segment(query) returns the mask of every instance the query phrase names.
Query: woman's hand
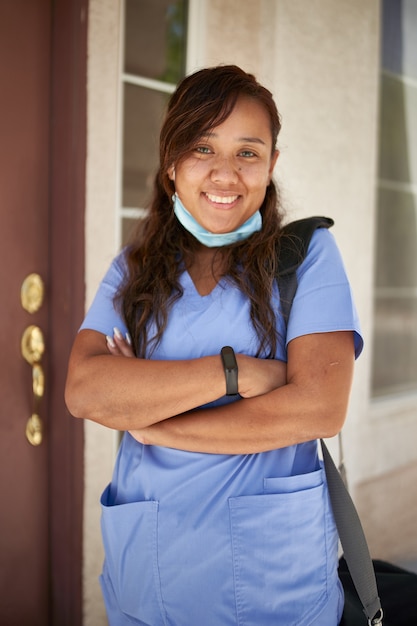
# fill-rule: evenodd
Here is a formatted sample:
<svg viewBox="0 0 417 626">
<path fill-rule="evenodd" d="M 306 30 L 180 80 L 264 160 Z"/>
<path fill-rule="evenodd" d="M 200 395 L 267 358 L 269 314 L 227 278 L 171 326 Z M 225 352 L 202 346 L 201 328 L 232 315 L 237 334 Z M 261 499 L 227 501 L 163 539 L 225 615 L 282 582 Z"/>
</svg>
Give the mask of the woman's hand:
<svg viewBox="0 0 417 626">
<path fill-rule="evenodd" d="M 263 395 L 280 387 L 286 384 L 287 380 L 287 367 L 285 362 L 272 359 L 264 359 L 251 357 L 241 354 L 237 355 L 238 367 L 238 376 L 239 394 L 244 398 L 250 398 Z"/>
<path fill-rule="evenodd" d="M 135 357 L 132 347 L 131 339 L 129 333 L 124 337 L 118 328 L 114 328 L 114 334 L 112 338 L 107 334 L 106 339 L 107 347 L 110 353 L 115 356 L 123 356 L 131 358 Z"/>
</svg>

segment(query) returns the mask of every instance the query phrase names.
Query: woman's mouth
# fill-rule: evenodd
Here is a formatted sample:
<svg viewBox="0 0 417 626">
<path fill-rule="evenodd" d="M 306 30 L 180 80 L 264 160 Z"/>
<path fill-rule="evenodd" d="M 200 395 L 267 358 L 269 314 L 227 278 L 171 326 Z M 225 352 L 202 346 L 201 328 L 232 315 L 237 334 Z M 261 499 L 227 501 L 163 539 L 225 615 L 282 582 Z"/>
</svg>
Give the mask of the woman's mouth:
<svg viewBox="0 0 417 626">
<path fill-rule="evenodd" d="M 211 203 L 228 205 L 232 204 L 237 200 L 239 196 L 237 195 L 224 196 L 220 196 L 208 193 L 205 193 L 205 195 Z"/>
</svg>

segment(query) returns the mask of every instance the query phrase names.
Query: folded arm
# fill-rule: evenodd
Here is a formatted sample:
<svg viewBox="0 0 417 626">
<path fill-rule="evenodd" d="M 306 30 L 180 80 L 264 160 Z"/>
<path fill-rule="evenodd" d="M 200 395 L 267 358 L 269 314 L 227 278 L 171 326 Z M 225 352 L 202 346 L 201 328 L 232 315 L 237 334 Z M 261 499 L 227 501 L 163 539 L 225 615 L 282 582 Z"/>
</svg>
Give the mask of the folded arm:
<svg viewBox="0 0 417 626">
<path fill-rule="evenodd" d="M 347 410 L 353 372 L 354 358 L 353 332 L 335 332 L 302 336 L 290 342 L 288 349 L 287 383 L 265 394 L 241 400 L 230 405 L 211 409 L 199 410 L 172 418 L 140 431 L 131 431 L 133 436 L 144 443 L 201 452 L 232 454 L 254 453 L 287 446 L 321 437 L 328 437 L 337 434 L 343 425 Z"/>
<path fill-rule="evenodd" d="M 116 347 L 108 346 L 105 335 L 91 330 L 83 330 L 76 336 L 69 363 L 65 396 L 68 409 L 74 416 L 92 420 L 108 427 L 120 430 L 140 430 L 177 415 L 186 413 L 195 408 L 223 397 L 227 389 L 220 354 L 196 359 L 169 361 L 129 358 L 133 354 L 124 341 L 115 337 Z M 239 392 L 244 396 L 249 397 L 266 393 L 284 383 L 286 378 L 286 365 L 278 361 L 257 359 L 243 355 L 237 355 L 239 370 Z"/>
</svg>

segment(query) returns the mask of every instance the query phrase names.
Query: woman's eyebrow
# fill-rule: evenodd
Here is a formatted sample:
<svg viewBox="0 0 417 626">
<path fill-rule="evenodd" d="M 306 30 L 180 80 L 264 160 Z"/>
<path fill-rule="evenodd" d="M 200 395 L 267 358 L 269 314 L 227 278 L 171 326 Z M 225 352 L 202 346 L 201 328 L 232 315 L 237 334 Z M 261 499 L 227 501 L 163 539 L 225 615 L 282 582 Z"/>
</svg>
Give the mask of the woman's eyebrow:
<svg viewBox="0 0 417 626">
<path fill-rule="evenodd" d="M 235 141 L 241 142 L 254 143 L 259 144 L 266 145 L 266 142 L 262 139 L 258 137 L 238 137 Z M 219 136 L 214 132 L 207 132 L 202 135 L 201 138 L 206 138 L 208 139 L 212 137 L 216 138 Z"/>
<path fill-rule="evenodd" d="M 263 144 L 261 145 L 266 145 L 265 141 L 260 138 L 256 137 L 242 137 L 237 140 L 239 141 L 252 143 Z"/>
</svg>

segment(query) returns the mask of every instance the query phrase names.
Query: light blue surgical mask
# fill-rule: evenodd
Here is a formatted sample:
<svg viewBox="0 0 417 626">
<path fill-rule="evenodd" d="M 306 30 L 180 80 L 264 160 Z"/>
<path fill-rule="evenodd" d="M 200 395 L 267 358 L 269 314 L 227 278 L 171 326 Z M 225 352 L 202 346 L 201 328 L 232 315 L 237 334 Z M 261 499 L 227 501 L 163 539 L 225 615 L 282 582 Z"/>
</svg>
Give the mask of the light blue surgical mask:
<svg viewBox="0 0 417 626">
<path fill-rule="evenodd" d="M 184 228 L 194 236 L 199 242 L 208 247 L 219 247 L 229 245 L 245 239 L 254 233 L 260 231 L 262 227 L 262 217 L 259 210 L 234 231 L 220 234 L 212 233 L 199 224 L 183 205 L 177 193 L 172 196 L 174 204 L 174 211 L 177 218 Z"/>
</svg>

